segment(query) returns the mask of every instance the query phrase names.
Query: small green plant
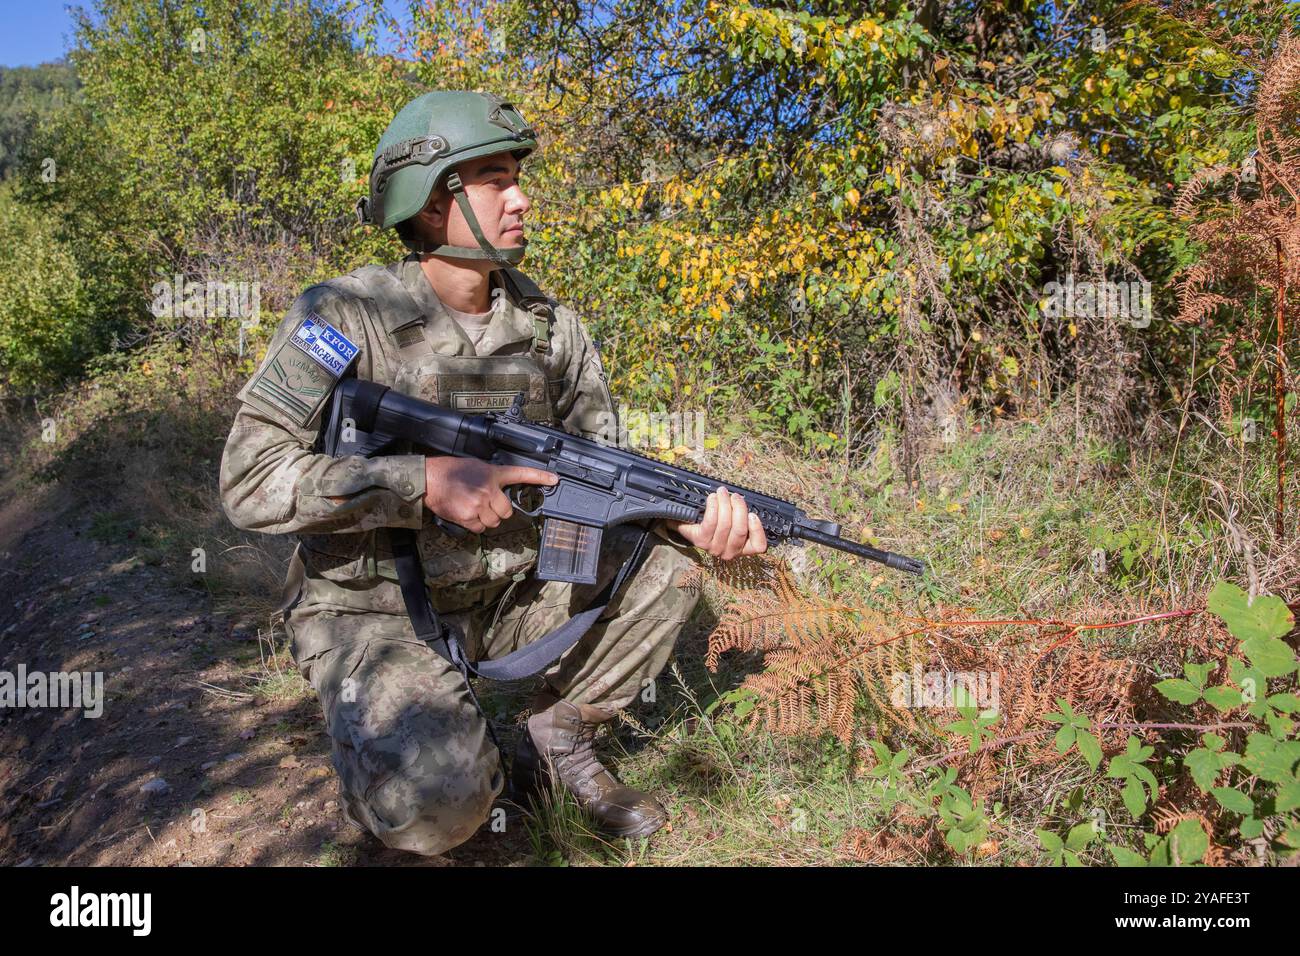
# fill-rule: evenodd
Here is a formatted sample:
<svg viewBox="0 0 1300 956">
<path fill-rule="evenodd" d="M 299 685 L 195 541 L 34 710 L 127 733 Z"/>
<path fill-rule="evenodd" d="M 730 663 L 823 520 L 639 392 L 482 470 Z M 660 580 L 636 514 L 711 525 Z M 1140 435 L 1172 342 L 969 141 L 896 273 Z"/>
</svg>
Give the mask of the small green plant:
<svg viewBox="0 0 1300 956">
<path fill-rule="evenodd" d="M 1087 821 L 1071 827 L 1064 839 L 1052 831 L 1041 829 L 1036 831 L 1040 846 L 1047 851 L 1052 865 L 1079 866 L 1083 865 L 1078 854 L 1100 836 L 1100 830 L 1094 821 Z"/>
<path fill-rule="evenodd" d="M 356 848 L 349 846 L 342 846 L 330 840 L 322 844 L 315 864 L 320 867 L 348 867 L 354 865 L 358 855 Z"/>
<path fill-rule="evenodd" d="M 1243 839 L 1255 839 L 1268 832 L 1285 855 L 1300 850 L 1300 822 L 1295 811 L 1300 807 L 1300 740 L 1296 740 L 1296 721 L 1291 716 L 1300 710 L 1296 689 L 1297 660 L 1295 652 L 1281 639 L 1294 628 L 1294 616 L 1280 597 L 1260 594 L 1252 601 L 1245 590 L 1222 580 L 1210 592 L 1206 609 L 1223 622 L 1242 655 L 1228 659 L 1229 684 L 1206 686 L 1217 663 L 1189 663 L 1184 666 L 1185 679 L 1164 679 L 1155 688 L 1170 701 L 1190 707 L 1205 703 L 1224 715 L 1242 709 L 1261 726 L 1246 735 L 1244 753 L 1228 749 L 1228 737 L 1212 732 L 1202 733 L 1198 745 L 1183 756 L 1182 765 L 1201 792 L 1210 794 L 1224 811 L 1241 818 L 1237 829 Z M 1199 861 L 1208 848 L 1208 836 L 1196 820 L 1184 820 L 1151 849 L 1150 863 L 1176 864 Z"/>
<path fill-rule="evenodd" d="M 991 739 L 995 736 L 989 729 L 999 721 L 1000 716 L 996 710 L 988 710 L 980 711 L 974 703 L 968 689 L 962 685 L 954 688 L 960 720 L 948 724 L 944 729 L 961 736 L 970 737 L 969 753 L 976 753 L 985 739 Z"/>
<path fill-rule="evenodd" d="M 983 799 L 975 801 L 968 791 L 956 784 L 957 768 L 928 768 L 923 779 L 924 785 L 914 781 L 905 768 L 910 755 L 906 747 L 893 754 L 885 744 L 872 740 L 869 744 L 877 759 L 876 765 L 866 772 L 872 783 L 870 790 L 880 801 L 882 811 L 888 813 L 902 802 L 914 815 L 924 818 L 935 818 L 946 843 L 954 853 L 965 855 L 987 841 L 992 821 L 985 810 Z M 993 809 L 994 818 L 1002 811 L 1002 805 L 995 802 Z"/>
<path fill-rule="evenodd" d="M 1057 697 L 1056 701 L 1059 711 L 1044 715 L 1043 719 L 1050 723 L 1058 723 L 1062 725 L 1056 734 L 1055 745 L 1058 753 L 1064 755 L 1073 747 L 1077 747 L 1078 751 L 1092 770 L 1096 770 L 1102 758 L 1102 750 L 1098 737 L 1090 731 L 1092 721 L 1084 715 L 1076 712 L 1064 698 Z"/>
</svg>

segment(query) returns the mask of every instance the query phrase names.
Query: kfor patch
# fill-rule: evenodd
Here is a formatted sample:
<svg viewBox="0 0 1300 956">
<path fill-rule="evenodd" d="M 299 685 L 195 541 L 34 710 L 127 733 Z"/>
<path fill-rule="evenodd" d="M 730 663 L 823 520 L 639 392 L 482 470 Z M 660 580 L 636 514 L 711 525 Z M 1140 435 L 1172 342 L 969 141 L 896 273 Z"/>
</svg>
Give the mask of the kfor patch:
<svg viewBox="0 0 1300 956">
<path fill-rule="evenodd" d="M 303 352 L 311 357 L 336 379 L 341 376 L 358 351 L 357 346 L 317 314 L 313 312 L 309 314 L 295 332 L 290 341 Z"/>
<path fill-rule="evenodd" d="M 360 348 L 316 313 L 310 313 L 281 345 L 247 387 L 247 397 L 255 398 L 288 415 L 296 426 L 305 427 L 312 421 L 330 394 L 335 384 L 358 354 Z"/>
</svg>

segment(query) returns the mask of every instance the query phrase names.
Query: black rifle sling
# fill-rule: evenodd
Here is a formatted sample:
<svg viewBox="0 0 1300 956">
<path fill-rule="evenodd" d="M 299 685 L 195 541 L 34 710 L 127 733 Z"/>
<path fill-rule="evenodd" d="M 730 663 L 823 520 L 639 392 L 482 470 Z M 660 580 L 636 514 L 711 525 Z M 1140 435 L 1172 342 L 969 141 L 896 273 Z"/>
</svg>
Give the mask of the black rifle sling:
<svg viewBox="0 0 1300 956">
<path fill-rule="evenodd" d="M 389 527 L 388 531 L 404 601 L 417 636 L 464 673 L 500 681 L 521 679 L 539 673 L 557 660 L 591 628 L 630 574 L 634 572 L 646 555 L 647 530 L 642 529 L 631 554 L 613 578 L 587 608 L 543 637 L 498 659 L 475 663 L 468 659 L 461 636 L 455 627 L 444 623 L 432 607 L 416 545 L 416 533 L 413 529 Z"/>
</svg>

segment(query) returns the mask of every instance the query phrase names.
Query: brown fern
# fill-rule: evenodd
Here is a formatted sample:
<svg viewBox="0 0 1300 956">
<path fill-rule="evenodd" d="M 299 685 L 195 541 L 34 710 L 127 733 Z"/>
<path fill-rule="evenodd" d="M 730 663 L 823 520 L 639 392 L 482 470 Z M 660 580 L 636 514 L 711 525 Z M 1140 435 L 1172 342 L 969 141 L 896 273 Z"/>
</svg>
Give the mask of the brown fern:
<svg viewBox="0 0 1300 956">
<path fill-rule="evenodd" d="M 1300 113 L 1300 36 L 1284 32 L 1262 69 L 1255 100 L 1256 149 L 1253 160 L 1257 176 L 1234 178 L 1226 195 L 1218 196 L 1208 188 L 1225 180 L 1226 170 L 1220 165 L 1193 175 L 1182 189 L 1174 210 L 1186 219 L 1193 219 L 1188 232 L 1204 249 L 1198 262 L 1178 277 L 1179 320 L 1204 326 L 1225 306 L 1243 312 L 1250 298 L 1262 291 L 1272 296 L 1275 328 L 1273 389 L 1275 402 L 1276 468 L 1275 533 L 1282 538 L 1285 518 L 1286 419 L 1284 397 L 1291 385 L 1287 364 L 1286 294 L 1300 279 L 1300 136 L 1295 119 Z M 1263 341 L 1264 329 L 1256 329 L 1252 342 L 1261 351 L 1270 347 Z M 1220 402 L 1230 402 L 1233 396 L 1221 393 Z"/>
<path fill-rule="evenodd" d="M 757 696 L 749 725 L 763 724 L 776 733 L 787 735 L 814 734 L 829 730 L 847 745 L 852 744 L 857 700 L 864 696 L 893 721 L 914 728 L 912 715 L 889 700 L 894 675 L 921 666 L 924 655 L 919 641 L 893 632 L 879 613 L 864 607 L 851 607 L 802 592 L 785 560 L 762 554 L 749 562 L 723 562 L 711 568 L 727 600 L 717 627 L 710 636 L 705 665 L 714 671 L 726 651 L 762 652 L 764 672 L 749 676 L 741 686 Z"/>
</svg>

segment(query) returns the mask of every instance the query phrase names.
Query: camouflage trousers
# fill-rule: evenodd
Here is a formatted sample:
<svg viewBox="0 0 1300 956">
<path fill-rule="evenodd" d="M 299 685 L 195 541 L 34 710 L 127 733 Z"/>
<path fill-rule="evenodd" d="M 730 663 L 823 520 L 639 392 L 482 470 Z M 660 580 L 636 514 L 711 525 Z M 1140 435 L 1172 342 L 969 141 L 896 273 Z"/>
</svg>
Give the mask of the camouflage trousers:
<svg viewBox="0 0 1300 956">
<path fill-rule="evenodd" d="M 302 673 L 318 693 L 347 810 L 387 846 L 426 855 L 436 855 L 467 841 L 486 820 L 504 784 L 496 750 L 459 672 L 416 637 L 407 615 L 298 605 L 284 623 L 294 648 L 327 648 L 297 662 Z M 698 602 L 698 591 L 679 587 L 680 574 L 694 563 L 690 554 L 651 533 L 643 565 L 630 576 L 587 634 L 545 673 L 546 689 L 565 700 L 613 711 L 627 707 L 666 664 L 677 637 Z M 459 626 L 472 660 L 496 659 L 545 635 L 585 608 L 616 573 L 635 543 L 634 529 L 608 529 L 595 585 L 537 581 L 532 575 L 517 584 L 512 597 L 440 617 Z"/>
</svg>

